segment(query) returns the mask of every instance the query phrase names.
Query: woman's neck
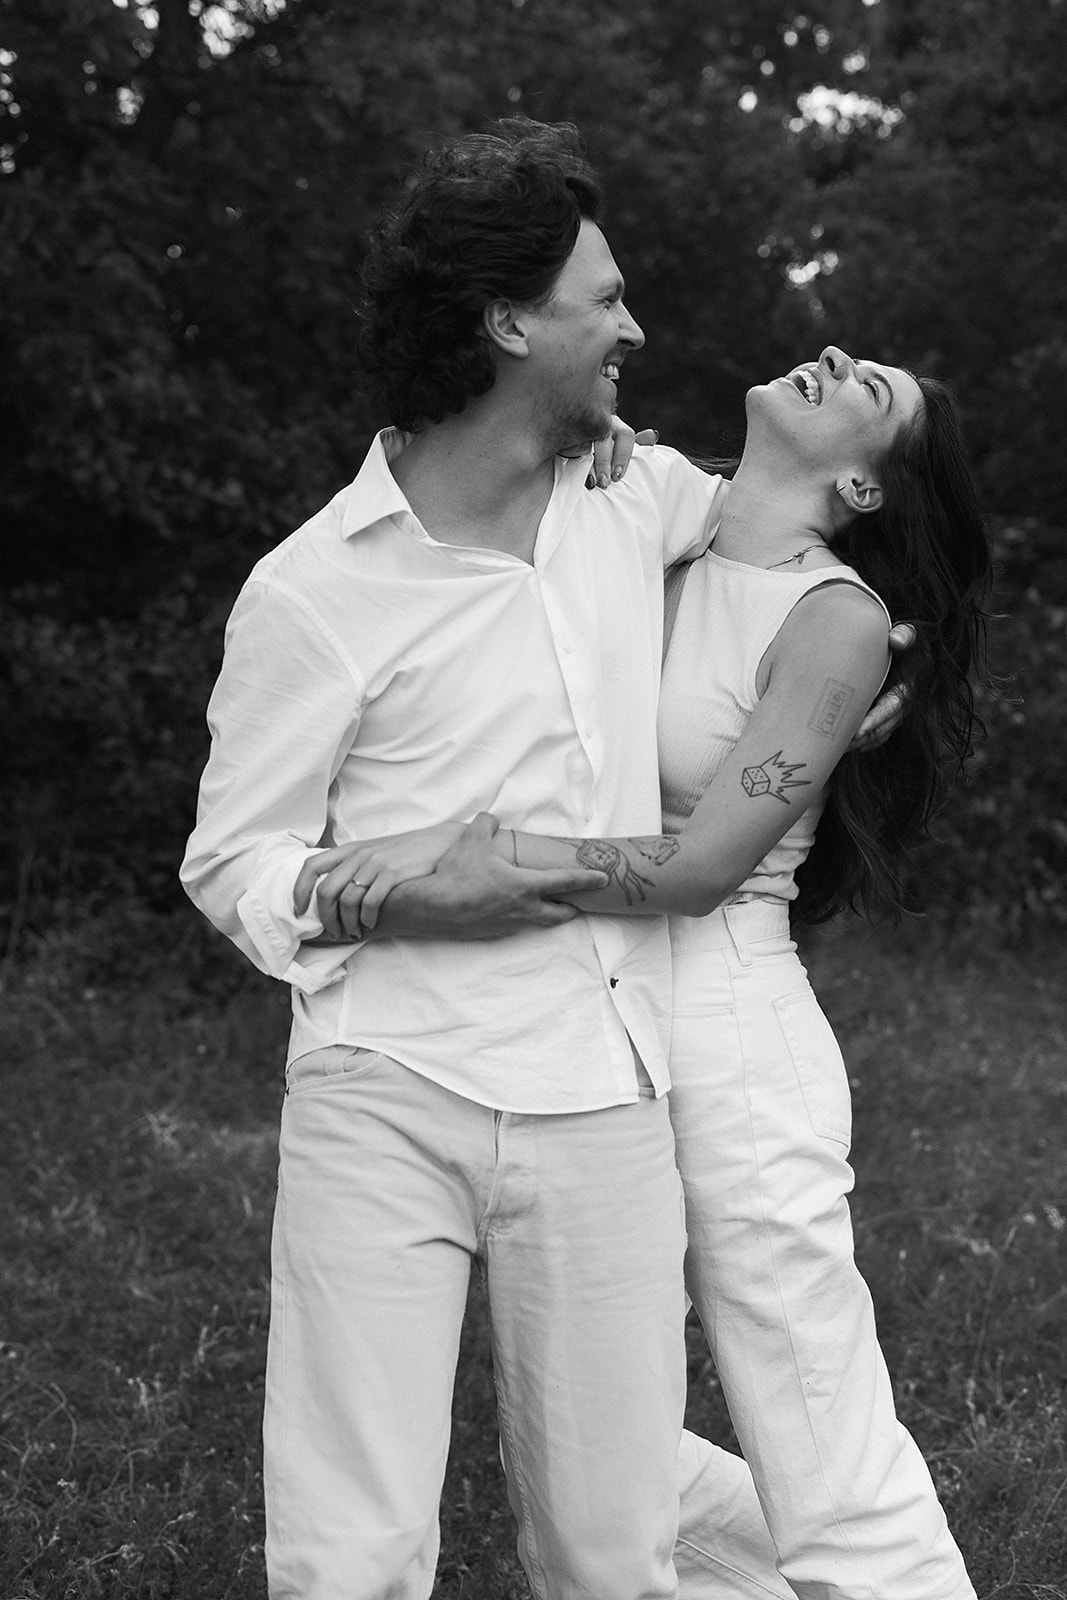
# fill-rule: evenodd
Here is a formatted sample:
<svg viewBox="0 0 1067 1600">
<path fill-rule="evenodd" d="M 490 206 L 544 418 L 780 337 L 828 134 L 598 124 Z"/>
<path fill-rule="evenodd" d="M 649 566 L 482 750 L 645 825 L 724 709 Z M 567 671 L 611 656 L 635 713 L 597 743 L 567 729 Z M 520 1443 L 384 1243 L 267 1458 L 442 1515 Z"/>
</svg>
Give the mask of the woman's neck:
<svg viewBox="0 0 1067 1600">
<path fill-rule="evenodd" d="M 753 566 L 786 571 L 805 571 L 817 566 L 839 564 L 827 544 L 833 533 L 831 512 L 826 503 L 826 491 L 790 481 L 777 481 L 771 473 L 753 471 L 743 460 L 734 478 L 713 548 L 718 555 Z"/>
</svg>

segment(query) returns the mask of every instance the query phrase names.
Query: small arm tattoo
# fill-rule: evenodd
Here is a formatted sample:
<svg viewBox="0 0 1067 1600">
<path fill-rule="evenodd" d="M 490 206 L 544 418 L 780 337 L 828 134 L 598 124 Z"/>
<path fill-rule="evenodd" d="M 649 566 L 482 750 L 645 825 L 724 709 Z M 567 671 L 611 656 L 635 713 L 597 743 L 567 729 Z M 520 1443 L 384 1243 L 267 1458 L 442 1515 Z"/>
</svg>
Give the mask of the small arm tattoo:
<svg viewBox="0 0 1067 1600">
<path fill-rule="evenodd" d="M 675 836 L 662 836 L 647 843 L 635 841 L 636 847 L 639 853 L 654 864 L 658 866 L 662 865 L 676 853 L 680 846 L 680 840 Z"/>
<path fill-rule="evenodd" d="M 628 905 L 647 899 L 646 889 L 653 887 L 653 880 L 638 872 L 625 851 L 609 841 L 601 839 L 585 839 L 578 843 L 576 854 L 577 863 L 582 867 L 602 872 L 615 882 L 623 892 Z M 679 847 L 679 841 L 671 836 L 664 836 L 646 844 L 634 842 L 635 853 L 657 866 L 670 859 Z"/>
<path fill-rule="evenodd" d="M 827 738 L 833 738 L 855 695 L 855 690 L 850 686 L 835 679 L 827 679 L 808 725 L 809 728 Z"/>
<path fill-rule="evenodd" d="M 783 754 L 781 750 L 758 765 L 744 767 L 741 777 L 742 786 L 749 797 L 754 799 L 769 795 L 788 805 L 790 803 L 784 791 L 798 787 L 810 786 L 810 780 L 796 778 L 795 774 L 805 766 L 805 762 L 791 763 L 782 760 Z"/>
<path fill-rule="evenodd" d="M 618 848 L 606 840 L 586 839 L 579 843 L 576 854 L 578 864 L 584 868 L 612 875 L 618 870 L 622 857 Z"/>
</svg>

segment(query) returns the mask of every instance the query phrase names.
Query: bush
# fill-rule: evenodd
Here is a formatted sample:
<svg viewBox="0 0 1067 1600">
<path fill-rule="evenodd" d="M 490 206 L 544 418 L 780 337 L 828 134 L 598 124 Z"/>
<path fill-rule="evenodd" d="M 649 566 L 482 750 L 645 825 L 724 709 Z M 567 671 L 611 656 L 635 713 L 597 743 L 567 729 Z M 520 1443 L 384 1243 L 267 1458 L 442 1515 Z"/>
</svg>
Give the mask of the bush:
<svg viewBox="0 0 1067 1600">
<path fill-rule="evenodd" d="M 162 908 L 176 902 L 176 866 L 194 817 L 196 775 L 208 751 L 203 712 L 220 657 L 225 607 L 203 609 L 184 585 L 154 600 L 131 622 L 102 617 L 74 623 L 62 620 L 48 596 L 33 591 L 2 607 L 3 652 L 0 656 L 0 703 L 5 731 L 0 832 L 7 868 L 6 896 L 16 921 L 39 931 L 57 921 L 78 921 L 118 898 Z"/>
<path fill-rule="evenodd" d="M 1067 928 L 1067 826 L 1063 819 L 1063 798 L 1067 777 L 1067 754 L 1062 737 L 1063 707 L 1067 700 L 1067 658 L 1062 647 L 1067 616 L 1067 559 L 1060 530 L 1044 527 L 1034 519 L 999 520 L 995 528 L 998 580 L 996 603 L 999 614 L 990 627 L 990 655 L 995 687 L 979 696 L 979 708 L 987 730 L 969 767 L 966 783 L 955 793 L 919 857 L 930 915 L 949 923 L 966 914 L 999 926 L 1003 936 L 1024 942 L 1038 933 Z"/>
</svg>

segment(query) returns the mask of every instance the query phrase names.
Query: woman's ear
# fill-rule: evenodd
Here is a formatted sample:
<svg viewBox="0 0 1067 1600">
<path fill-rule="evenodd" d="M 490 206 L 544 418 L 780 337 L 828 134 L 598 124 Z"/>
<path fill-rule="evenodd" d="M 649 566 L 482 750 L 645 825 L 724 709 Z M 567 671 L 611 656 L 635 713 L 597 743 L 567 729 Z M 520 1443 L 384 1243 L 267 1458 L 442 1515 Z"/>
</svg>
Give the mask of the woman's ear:
<svg viewBox="0 0 1067 1600">
<path fill-rule="evenodd" d="M 880 508 L 883 498 L 881 486 L 874 481 L 856 475 L 839 479 L 835 485 L 836 490 L 851 514 L 864 514 L 876 511 Z"/>
<path fill-rule="evenodd" d="M 525 359 L 529 353 L 527 309 L 503 299 L 490 302 L 482 313 L 483 328 L 490 341 L 500 352 L 518 359 Z"/>
</svg>

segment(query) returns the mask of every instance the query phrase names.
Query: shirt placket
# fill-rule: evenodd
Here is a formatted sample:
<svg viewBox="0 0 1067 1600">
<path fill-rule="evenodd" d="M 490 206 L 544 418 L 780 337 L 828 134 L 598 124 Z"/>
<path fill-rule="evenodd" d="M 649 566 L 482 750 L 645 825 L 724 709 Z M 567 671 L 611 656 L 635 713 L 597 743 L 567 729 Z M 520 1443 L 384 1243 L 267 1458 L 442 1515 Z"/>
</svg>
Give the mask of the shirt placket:
<svg viewBox="0 0 1067 1600">
<path fill-rule="evenodd" d="M 548 625 L 572 717 L 575 741 L 567 760 L 567 780 L 577 823 L 589 826 L 593 824 L 597 782 L 603 766 L 603 725 L 595 615 L 581 615 L 575 607 L 565 604 L 561 592 L 543 575 L 540 580 L 542 606 Z"/>
</svg>

